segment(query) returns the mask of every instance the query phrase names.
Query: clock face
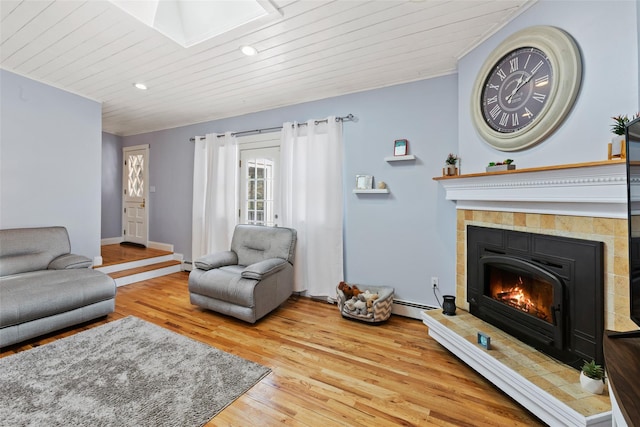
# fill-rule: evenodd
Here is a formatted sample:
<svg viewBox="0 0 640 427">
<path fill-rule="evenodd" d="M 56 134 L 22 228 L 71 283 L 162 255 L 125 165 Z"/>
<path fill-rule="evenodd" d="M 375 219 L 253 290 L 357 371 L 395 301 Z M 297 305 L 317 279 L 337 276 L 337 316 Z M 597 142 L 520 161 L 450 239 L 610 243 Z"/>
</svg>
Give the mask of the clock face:
<svg viewBox="0 0 640 427">
<path fill-rule="evenodd" d="M 532 47 L 523 47 L 512 51 L 499 60 L 486 79 L 481 95 L 481 109 L 482 115 L 488 126 L 497 132 L 505 134 L 519 131 L 532 124 L 543 110 L 550 98 L 550 94 L 554 84 L 553 69 L 549 58 L 542 50 Z"/>
<path fill-rule="evenodd" d="M 542 141 L 552 134 L 562 123 L 572 109 L 580 88 L 582 73 L 580 49 L 569 34 L 555 27 L 536 26 L 523 29 L 507 38 L 492 51 L 483 64 L 473 85 L 471 96 L 471 120 L 480 137 L 492 147 L 502 151 L 514 151 L 526 148 Z"/>
</svg>

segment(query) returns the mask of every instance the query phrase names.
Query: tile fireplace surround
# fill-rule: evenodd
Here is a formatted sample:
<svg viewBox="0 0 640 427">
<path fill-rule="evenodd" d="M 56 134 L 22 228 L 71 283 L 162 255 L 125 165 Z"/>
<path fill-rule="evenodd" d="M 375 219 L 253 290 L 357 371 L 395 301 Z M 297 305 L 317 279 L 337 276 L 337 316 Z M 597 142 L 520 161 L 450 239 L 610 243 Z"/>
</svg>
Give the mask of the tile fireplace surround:
<svg viewBox="0 0 640 427">
<path fill-rule="evenodd" d="M 605 328 L 620 331 L 638 329 L 629 319 L 626 169 L 625 161 L 610 161 L 527 169 L 507 172 L 485 173 L 436 178 L 445 189 L 447 200 L 456 200 L 457 218 L 456 304 L 461 310 L 461 316 L 455 319 L 428 312 L 422 315 L 434 338 L 492 382 L 547 423 L 553 424 L 562 420 L 563 425 L 610 425 L 608 396 L 585 395 L 579 388 L 577 370 L 555 367 L 546 375 L 549 365 L 535 375 L 525 366 L 521 372 L 497 350 L 493 354 L 474 343 L 474 331 L 481 327 L 492 331 L 499 340 L 503 335 L 467 313 L 469 307 L 466 301 L 466 226 L 473 225 L 599 241 L 605 242 Z M 506 337 L 499 345 L 509 353 L 520 347 L 536 353 L 529 346 L 508 342 Z M 514 356 L 518 359 L 540 359 L 529 354 Z M 495 372 L 484 372 L 486 364 L 495 366 Z M 504 367 L 515 376 L 504 374 Z"/>
</svg>

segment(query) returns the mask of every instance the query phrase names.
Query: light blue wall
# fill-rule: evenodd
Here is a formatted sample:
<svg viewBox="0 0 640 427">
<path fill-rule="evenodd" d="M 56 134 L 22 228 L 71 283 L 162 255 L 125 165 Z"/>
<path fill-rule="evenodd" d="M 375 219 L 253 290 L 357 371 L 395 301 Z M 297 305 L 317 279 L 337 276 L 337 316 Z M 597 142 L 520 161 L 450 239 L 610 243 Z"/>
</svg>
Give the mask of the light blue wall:
<svg viewBox="0 0 640 427">
<path fill-rule="evenodd" d="M 521 168 L 607 160 L 607 145 L 611 137 L 610 131 L 611 117 L 620 114 L 633 114 L 639 107 L 638 1 L 553 1 L 541 0 L 459 61 L 459 85 L 458 89 L 459 107 L 459 151 L 461 155 L 465 173 L 482 172 L 488 162 L 503 160 L 507 155 L 485 144 L 472 126 L 470 110 L 470 96 L 475 79 L 485 59 L 496 46 L 512 33 L 532 25 L 549 25 L 561 28 L 573 36 L 581 50 L 583 59 L 583 78 L 581 90 L 573 109 L 563 125 L 546 140 L 532 148 L 507 154 Z"/>
<path fill-rule="evenodd" d="M 635 0 L 636 8 L 636 34 L 637 38 L 636 53 L 640 50 L 640 0 Z M 638 78 L 638 106 L 637 111 L 640 112 L 640 53 L 638 56 L 638 69 L 639 71 L 637 76 Z"/>
<path fill-rule="evenodd" d="M 67 227 L 70 235 L 72 251 L 92 258 L 100 255 L 101 131 L 101 105 L 96 102 L 37 82 L 0 69 L 0 228 L 8 228 L 58 225 Z"/>
<path fill-rule="evenodd" d="M 122 137 L 104 132 L 102 132 L 102 177 L 101 236 L 103 239 L 108 238 L 121 237 L 122 235 L 122 167 Z"/>
<path fill-rule="evenodd" d="M 453 293 L 455 274 L 455 204 L 445 200 L 441 186 L 431 178 L 441 175 L 441 169 L 448 152 L 456 152 L 457 77 L 452 75 L 438 78 L 266 111 L 249 115 L 123 138 L 123 146 L 150 143 L 150 184 L 157 188 L 150 196 L 150 240 L 174 244 L 176 252 L 183 253 L 190 261 L 191 235 L 191 204 L 193 161 L 193 143 L 189 142 L 190 137 L 212 132 L 234 131 L 276 126 L 286 121 L 302 121 L 334 115 L 354 114 L 358 121 L 344 123 L 345 161 L 345 278 L 355 283 L 392 285 L 396 288 L 397 298 L 436 305 L 429 282 L 431 276 L 439 276 L 442 293 Z M 388 183 L 391 195 L 357 196 L 352 193 L 356 174 L 369 174 Z M 409 140 L 410 152 L 419 159 L 409 163 L 387 163 L 383 158 L 393 154 L 393 140 L 402 138 Z"/>
</svg>

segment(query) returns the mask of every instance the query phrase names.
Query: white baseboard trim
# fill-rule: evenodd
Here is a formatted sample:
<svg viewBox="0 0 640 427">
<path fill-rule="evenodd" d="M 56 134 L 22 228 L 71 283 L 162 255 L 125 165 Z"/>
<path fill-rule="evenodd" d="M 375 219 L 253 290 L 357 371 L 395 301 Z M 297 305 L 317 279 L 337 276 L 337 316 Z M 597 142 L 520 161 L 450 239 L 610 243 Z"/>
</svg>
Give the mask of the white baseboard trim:
<svg viewBox="0 0 640 427">
<path fill-rule="evenodd" d="M 424 304 L 415 302 L 396 299 L 394 299 L 392 306 L 392 314 L 399 315 L 415 319 L 422 320 L 421 313 L 426 310 L 430 310 L 438 308 L 438 307 L 429 306 Z"/>
<path fill-rule="evenodd" d="M 123 242 L 123 238 L 121 237 L 112 237 L 114 238 L 109 238 L 101 239 L 101 245 L 107 245 L 118 244 Z"/>
<path fill-rule="evenodd" d="M 97 267 L 102 265 L 103 264 L 103 260 L 102 256 L 95 256 L 93 259 L 93 267 Z"/>
<path fill-rule="evenodd" d="M 171 252 L 175 251 L 174 250 L 174 246 L 171 244 L 149 241 L 147 247 L 149 248 L 166 251 Z"/>
</svg>

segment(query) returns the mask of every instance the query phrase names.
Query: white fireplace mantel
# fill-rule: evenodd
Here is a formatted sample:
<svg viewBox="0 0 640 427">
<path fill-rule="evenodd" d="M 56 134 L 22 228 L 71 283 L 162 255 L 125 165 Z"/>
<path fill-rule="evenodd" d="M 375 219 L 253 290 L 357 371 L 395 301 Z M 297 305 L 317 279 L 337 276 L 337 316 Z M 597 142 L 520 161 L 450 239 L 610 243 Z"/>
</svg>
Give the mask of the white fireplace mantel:
<svg viewBox="0 0 640 427">
<path fill-rule="evenodd" d="M 575 164 L 489 173 L 485 173 L 433 178 L 441 183 L 446 192 L 446 199 L 456 201 L 456 209 L 504 211 L 613 218 L 627 218 L 627 185 L 626 162 L 618 160 L 613 161 Z"/>
</svg>

